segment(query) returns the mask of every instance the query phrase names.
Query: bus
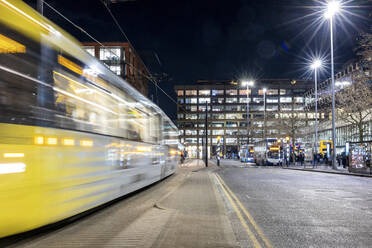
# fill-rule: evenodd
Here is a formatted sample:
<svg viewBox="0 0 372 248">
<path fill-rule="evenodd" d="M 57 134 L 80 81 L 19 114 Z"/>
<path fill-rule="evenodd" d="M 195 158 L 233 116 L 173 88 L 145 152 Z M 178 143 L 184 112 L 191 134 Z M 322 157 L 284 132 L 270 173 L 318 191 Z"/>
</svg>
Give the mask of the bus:
<svg viewBox="0 0 372 248">
<path fill-rule="evenodd" d="M 243 162 L 248 163 L 255 163 L 255 159 L 254 146 L 253 144 L 250 144 L 246 145 L 242 145 L 239 152 L 240 154 L 240 159 L 243 164 Z"/>
<path fill-rule="evenodd" d="M 281 165 L 282 163 L 282 157 L 281 147 L 277 139 L 275 138 L 268 138 L 266 139 L 256 143 L 255 145 L 256 165 Z"/>
</svg>

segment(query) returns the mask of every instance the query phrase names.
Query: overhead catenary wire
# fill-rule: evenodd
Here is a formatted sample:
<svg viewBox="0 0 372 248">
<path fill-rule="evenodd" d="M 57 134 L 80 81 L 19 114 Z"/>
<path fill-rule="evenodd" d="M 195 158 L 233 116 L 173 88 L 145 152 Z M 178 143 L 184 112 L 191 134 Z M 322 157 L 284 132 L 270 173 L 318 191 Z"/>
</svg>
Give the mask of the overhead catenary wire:
<svg viewBox="0 0 372 248">
<path fill-rule="evenodd" d="M 119 23 L 116 18 L 113 14 L 111 10 L 106 3 L 102 0 L 100 0 L 107 10 L 118 28 L 123 36 L 126 40 L 133 48 L 135 51 L 135 48 L 131 42 L 130 41 L 128 37 Z M 150 74 L 150 77 L 149 77 L 141 72 L 143 71 L 140 71 L 141 74 L 147 78 L 159 89 L 169 98 L 175 103 L 178 104 L 176 100 L 175 100 L 168 94 L 159 86 L 158 87 L 158 82 L 152 77 L 150 72 L 145 64 L 142 60 L 141 58 L 140 58 L 146 69 Z M 134 67 L 134 68 L 138 70 L 138 69 Z M 134 65 L 129 65 L 132 66 Z"/>
<path fill-rule="evenodd" d="M 88 32 L 78 25 L 65 16 L 60 12 L 52 6 L 45 1 L 42 2 L 60 16 L 76 28 L 85 34 L 90 38 L 96 42 L 102 47 L 106 47 L 105 45 L 88 33 Z M 137 68 L 133 65 L 127 62 L 124 62 L 127 64 L 137 71 L 151 82 L 159 89 L 172 101 L 178 105 L 177 101 L 175 100 L 159 86 L 155 79 L 151 76 L 150 77 L 145 74 L 139 69 Z M 120 28 L 122 34 L 126 37 L 125 33 L 118 24 L 117 21 L 115 21 Z M 120 58 L 110 50 L 108 51 L 113 54 L 115 57 Z M 130 42 L 128 38 L 126 38 L 129 44 L 134 48 L 133 46 Z M 111 12 L 108 8 L 110 14 L 114 17 Z M 148 72 L 149 71 L 146 66 L 145 64 L 145 66 Z M 108 7 L 104 4 L 106 8 Z M 113 19 L 116 20 L 115 18 Z"/>
</svg>

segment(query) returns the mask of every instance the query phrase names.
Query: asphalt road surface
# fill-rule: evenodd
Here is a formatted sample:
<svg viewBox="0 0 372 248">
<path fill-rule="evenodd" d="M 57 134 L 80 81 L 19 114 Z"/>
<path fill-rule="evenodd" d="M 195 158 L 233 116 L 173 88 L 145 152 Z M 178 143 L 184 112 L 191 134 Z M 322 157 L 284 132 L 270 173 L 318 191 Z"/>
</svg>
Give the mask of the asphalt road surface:
<svg viewBox="0 0 372 248">
<path fill-rule="evenodd" d="M 220 168 L 217 172 L 221 179 L 233 193 L 253 220 L 262 233 L 259 235 L 250 221 L 240 210 L 248 227 L 255 235 L 260 242 L 262 234 L 267 241 L 266 246 L 277 247 L 372 247 L 372 178 L 366 178 L 351 176 L 288 170 L 275 167 L 263 167 L 247 166 L 237 161 L 223 160 Z M 242 222 L 233 209 L 229 213 L 229 217 L 237 239 L 241 247 L 260 247 L 253 244 L 242 227 Z M 232 205 L 228 198 L 225 204 Z"/>
</svg>

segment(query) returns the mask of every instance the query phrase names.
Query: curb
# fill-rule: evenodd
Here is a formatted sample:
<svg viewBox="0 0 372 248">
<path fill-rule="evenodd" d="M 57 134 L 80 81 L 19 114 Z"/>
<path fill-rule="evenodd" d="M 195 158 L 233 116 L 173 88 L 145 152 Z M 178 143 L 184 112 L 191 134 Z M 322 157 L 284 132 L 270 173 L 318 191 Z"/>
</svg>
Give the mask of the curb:
<svg viewBox="0 0 372 248">
<path fill-rule="evenodd" d="M 347 173 L 342 172 L 328 171 L 321 170 L 307 169 L 294 168 L 290 168 L 282 167 L 282 169 L 295 170 L 299 171 L 316 172 L 332 174 L 345 175 L 351 176 L 366 177 L 372 178 L 372 175 L 363 174 Z"/>
</svg>

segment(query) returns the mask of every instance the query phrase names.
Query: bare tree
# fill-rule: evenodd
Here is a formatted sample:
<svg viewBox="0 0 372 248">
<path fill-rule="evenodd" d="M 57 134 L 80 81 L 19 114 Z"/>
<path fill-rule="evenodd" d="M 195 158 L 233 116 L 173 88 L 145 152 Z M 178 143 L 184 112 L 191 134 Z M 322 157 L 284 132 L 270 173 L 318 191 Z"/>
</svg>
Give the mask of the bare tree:
<svg viewBox="0 0 372 248">
<path fill-rule="evenodd" d="M 359 70 L 355 72 L 351 75 L 351 85 L 339 91 L 336 95 L 338 107 L 338 117 L 342 119 L 346 123 L 351 125 L 357 127 L 359 139 L 360 142 L 364 142 L 365 128 L 364 122 L 372 118 L 372 66 L 372 33 L 362 33 L 359 37 L 356 52 L 359 58 Z"/>
<path fill-rule="evenodd" d="M 280 104 L 279 109 L 280 115 L 279 113 L 278 124 L 279 130 L 281 135 L 290 137 L 292 141 L 292 147 L 294 148 L 297 140 L 301 135 L 301 131 L 306 125 L 306 112 L 302 111 L 303 110 L 296 109 L 296 104 L 294 98 L 291 103 L 287 104 Z M 295 160 L 295 155 L 293 149 L 291 155 L 294 162 Z M 286 110 L 291 109 L 288 111 Z"/>
</svg>

